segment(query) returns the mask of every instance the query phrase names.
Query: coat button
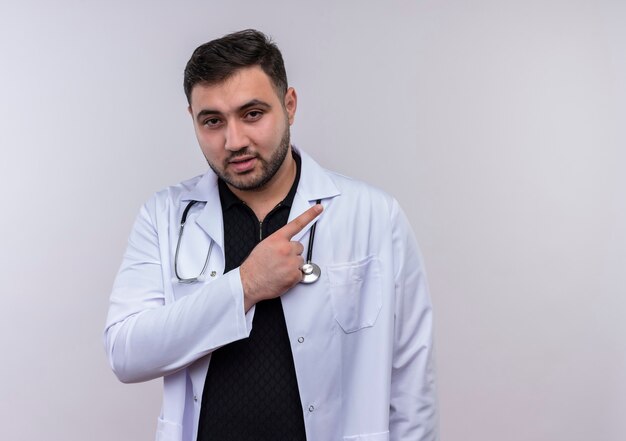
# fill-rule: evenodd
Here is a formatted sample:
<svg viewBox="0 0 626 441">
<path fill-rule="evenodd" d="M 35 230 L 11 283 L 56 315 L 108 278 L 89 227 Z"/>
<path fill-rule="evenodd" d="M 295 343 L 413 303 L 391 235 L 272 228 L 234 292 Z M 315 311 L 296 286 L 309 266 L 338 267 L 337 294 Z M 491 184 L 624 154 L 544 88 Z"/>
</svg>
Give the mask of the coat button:
<svg viewBox="0 0 626 441">
<path fill-rule="evenodd" d="M 308 412 L 313 412 L 315 409 L 316 408 L 312 405 L 310 405 L 308 409 L 310 411 Z"/>
<path fill-rule="evenodd" d="M 304 337 L 299 337 L 298 340 L 299 343 L 303 343 L 304 341 Z"/>
<path fill-rule="evenodd" d="M 194 402 L 197 402 L 198 400 L 198 399 L 197 395 L 194 395 L 193 398 Z"/>
</svg>

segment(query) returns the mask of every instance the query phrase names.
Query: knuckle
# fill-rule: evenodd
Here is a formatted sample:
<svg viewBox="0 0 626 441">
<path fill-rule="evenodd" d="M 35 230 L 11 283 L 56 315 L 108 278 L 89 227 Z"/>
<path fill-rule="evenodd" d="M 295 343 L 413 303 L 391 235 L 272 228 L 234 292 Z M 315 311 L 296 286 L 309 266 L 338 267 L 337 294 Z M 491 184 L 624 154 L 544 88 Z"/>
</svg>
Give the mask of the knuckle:
<svg viewBox="0 0 626 441">
<path fill-rule="evenodd" d="M 303 228 L 305 224 L 301 217 L 297 217 L 299 218 L 294 219 L 293 223 L 295 227 L 299 230 L 300 230 Z"/>
<path fill-rule="evenodd" d="M 275 249 L 276 253 L 281 257 L 286 257 L 290 255 L 291 253 L 291 248 L 288 243 L 280 243 Z"/>
</svg>

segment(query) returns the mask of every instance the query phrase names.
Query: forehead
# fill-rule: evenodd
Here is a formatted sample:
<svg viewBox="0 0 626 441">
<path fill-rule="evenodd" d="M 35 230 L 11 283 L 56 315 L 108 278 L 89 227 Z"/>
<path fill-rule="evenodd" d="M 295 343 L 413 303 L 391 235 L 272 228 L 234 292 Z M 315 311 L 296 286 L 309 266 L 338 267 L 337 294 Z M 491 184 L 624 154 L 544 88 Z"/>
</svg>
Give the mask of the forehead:
<svg viewBox="0 0 626 441">
<path fill-rule="evenodd" d="M 223 81 L 215 84 L 206 84 L 198 83 L 192 88 L 191 95 L 191 107 L 195 112 L 207 107 L 225 112 L 231 111 L 248 102 L 255 99 L 264 101 L 273 104 L 280 102 L 275 89 L 269 76 L 258 66 L 254 66 L 240 69 Z"/>
</svg>

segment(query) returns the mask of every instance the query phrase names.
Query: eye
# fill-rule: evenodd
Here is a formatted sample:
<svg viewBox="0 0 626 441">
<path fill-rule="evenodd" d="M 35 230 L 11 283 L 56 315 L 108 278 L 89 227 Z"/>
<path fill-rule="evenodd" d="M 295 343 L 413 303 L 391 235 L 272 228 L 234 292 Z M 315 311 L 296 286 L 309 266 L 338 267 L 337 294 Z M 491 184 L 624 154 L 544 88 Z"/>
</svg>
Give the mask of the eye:
<svg viewBox="0 0 626 441">
<path fill-rule="evenodd" d="M 215 128 L 219 126 L 221 122 L 222 121 L 218 118 L 212 117 L 213 118 L 208 118 L 203 121 L 203 125 L 209 128 Z"/>
<path fill-rule="evenodd" d="M 263 116 L 263 112 L 259 110 L 251 110 L 244 115 L 244 119 L 247 121 L 255 121 L 259 119 Z"/>
</svg>

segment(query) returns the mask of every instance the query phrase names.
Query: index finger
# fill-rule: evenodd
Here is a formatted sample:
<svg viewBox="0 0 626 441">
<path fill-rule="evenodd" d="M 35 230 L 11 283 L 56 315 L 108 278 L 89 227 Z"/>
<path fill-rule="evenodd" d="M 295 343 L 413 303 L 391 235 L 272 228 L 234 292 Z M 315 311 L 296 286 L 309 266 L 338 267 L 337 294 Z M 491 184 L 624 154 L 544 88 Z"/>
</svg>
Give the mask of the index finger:
<svg viewBox="0 0 626 441">
<path fill-rule="evenodd" d="M 294 236 L 301 231 L 314 219 L 324 210 L 321 204 L 316 204 L 311 207 L 278 230 L 275 232 L 278 234 L 289 240 Z"/>
</svg>

